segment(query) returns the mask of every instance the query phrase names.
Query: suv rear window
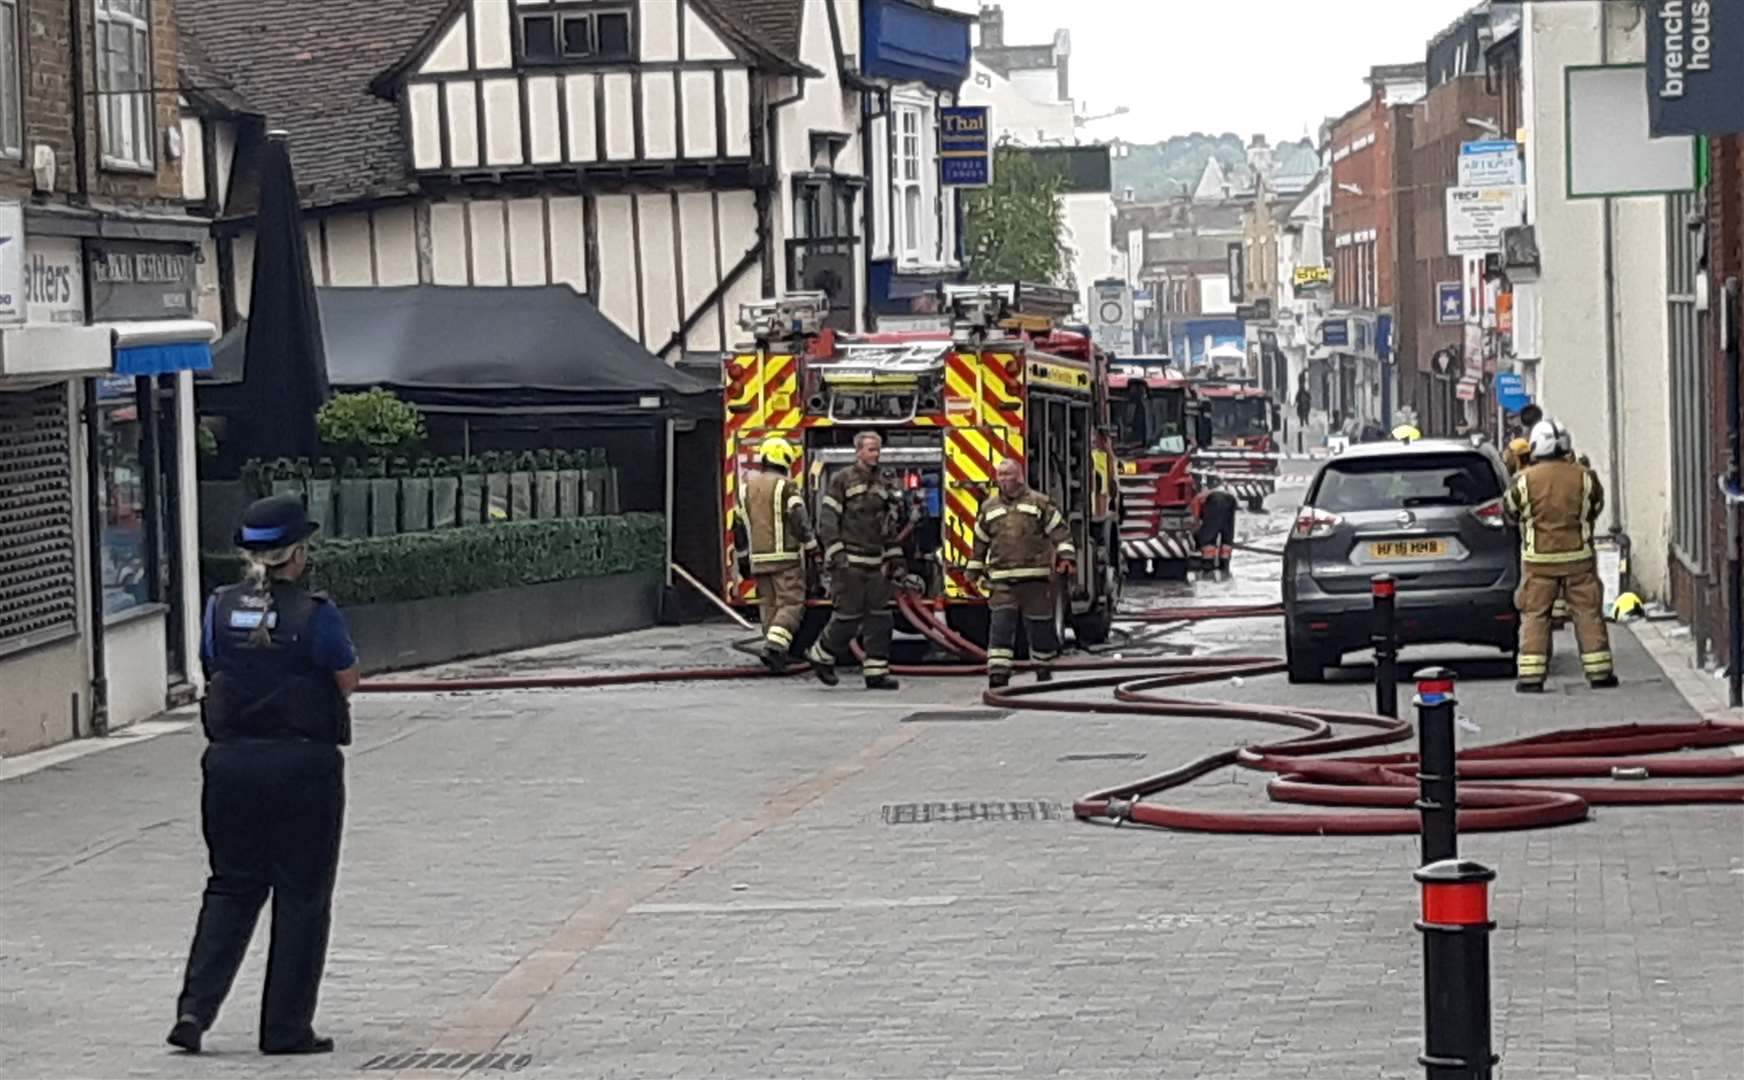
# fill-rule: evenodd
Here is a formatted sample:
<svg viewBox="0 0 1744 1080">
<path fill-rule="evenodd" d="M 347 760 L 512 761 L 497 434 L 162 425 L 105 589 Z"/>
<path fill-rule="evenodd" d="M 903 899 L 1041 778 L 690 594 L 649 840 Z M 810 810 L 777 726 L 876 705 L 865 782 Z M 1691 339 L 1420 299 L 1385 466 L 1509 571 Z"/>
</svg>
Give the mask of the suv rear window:
<svg viewBox="0 0 1744 1080">
<path fill-rule="evenodd" d="M 1491 462 L 1481 454 L 1451 453 L 1356 459 L 1329 463 L 1320 476 L 1307 502 L 1318 509 L 1336 513 L 1442 506 L 1476 506 L 1501 496 L 1501 483 Z"/>
</svg>

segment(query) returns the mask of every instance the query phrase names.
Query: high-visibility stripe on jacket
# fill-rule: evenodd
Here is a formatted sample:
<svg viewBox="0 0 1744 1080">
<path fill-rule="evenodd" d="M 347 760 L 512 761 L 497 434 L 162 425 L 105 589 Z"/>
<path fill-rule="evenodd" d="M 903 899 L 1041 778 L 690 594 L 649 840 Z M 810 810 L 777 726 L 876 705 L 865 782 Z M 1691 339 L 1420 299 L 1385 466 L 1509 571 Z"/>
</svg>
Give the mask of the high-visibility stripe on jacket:
<svg viewBox="0 0 1744 1080">
<path fill-rule="evenodd" d="M 849 564 L 867 567 L 881 566 L 885 561 L 901 558 L 902 551 L 895 545 L 900 496 L 877 471 L 865 469 L 857 463 L 834 474 L 821 501 L 818 530 L 826 559 L 834 559 L 837 554 L 844 554 Z"/>
<path fill-rule="evenodd" d="M 992 581 L 1012 581 L 1048 579 L 1057 559 L 1077 557 L 1069 529 L 1063 517 L 1047 497 L 1026 487 L 1012 498 L 996 492 L 983 503 L 975 528 L 972 557 L 967 569 L 973 573 L 985 573 Z"/>
<path fill-rule="evenodd" d="M 816 549 L 817 544 L 803 498 L 797 485 L 784 474 L 761 468 L 746 478 L 740 503 L 749 520 L 750 561 L 755 572 L 771 571 L 797 565 L 805 552 Z"/>
<path fill-rule="evenodd" d="M 1506 509 L 1519 522 L 1522 542 L 1521 556 L 1524 563 L 1557 564 L 1576 562 L 1594 557 L 1593 540 L 1594 525 L 1604 506 L 1604 490 L 1593 470 L 1570 458 L 1554 458 L 1533 463 L 1513 477 L 1504 499 Z"/>
</svg>

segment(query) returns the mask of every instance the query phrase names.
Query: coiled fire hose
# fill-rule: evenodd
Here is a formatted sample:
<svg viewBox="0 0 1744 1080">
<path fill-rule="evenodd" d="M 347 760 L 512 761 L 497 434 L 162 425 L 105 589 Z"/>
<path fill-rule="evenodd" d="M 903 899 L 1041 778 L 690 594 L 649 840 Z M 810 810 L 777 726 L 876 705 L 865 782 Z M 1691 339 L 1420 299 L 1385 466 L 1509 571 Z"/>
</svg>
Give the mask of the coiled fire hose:
<svg viewBox="0 0 1744 1080">
<path fill-rule="evenodd" d="M 1179 698 L 1160 693 L 1180 687 L 1280 672 L 1285 666 L 1274 657 L 1220 656 L 1070 659 L 1054 663 L 1055 681 L 985 691 L 986 704 L 1016 710 L 1235 720 L 1288 728 L 1292 737 L 1217 751 L 1153 776 L 1087 794 L 1073 804 L 1079 820 L 1207 832 L 1312 835 L 1416 834 L 1419 826 L 1414 753 L 1353 757 L 1343 755 L 1409 740 L 1411 723 L 1368 713 Z M 1682 724 L 1628 724 L 1565 730 L 1464 750 L 1459 754 L 1460 828 L 1466 831 L 1530 828 L 1579 822 L 1594 805 L 1744 804 L 1744 784 L 1566 783 L 1629 776 L 1678 781 L 1744 777 L 1744 757 L 1648 756 L 1744 744 L 1744 726 L 1705 722 Z M 773 677 L 761 666 L 494 678 L 366 680 L 358 690 L 369 694 L 576 688 Z M 1274 773 L 1265 790 L 1274 802 L 1328 808 L 1314 811 L 1202 810 L 1148 800 L 1231 766 Z M 924 637 L 958 663 L 892 666 L 897 674 L 924 676 L 984 675 L 985 651 L 946 626 L 918 594 L 901 592 L 897 611 Z M 1157 609 L 1121 617 L 1147 623 L 1276 616 L 1278 605 Z M 1081 696 L 1096 690 L 1111 691 L 1111 699 Z M 1336 735 L 1335 726 L 1360 730 Z"/>
</svg>

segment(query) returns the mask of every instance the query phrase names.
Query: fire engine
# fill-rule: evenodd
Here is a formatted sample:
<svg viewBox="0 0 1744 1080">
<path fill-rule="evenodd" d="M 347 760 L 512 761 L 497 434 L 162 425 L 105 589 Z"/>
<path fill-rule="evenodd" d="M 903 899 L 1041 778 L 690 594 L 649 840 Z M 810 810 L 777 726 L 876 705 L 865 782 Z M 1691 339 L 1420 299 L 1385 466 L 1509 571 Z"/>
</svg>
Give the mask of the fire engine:
<svg viewBox="0 0 1744 1080">
<path fill-rule="evenodd" d="M 1277 490 L 1278 444 L 1272 432 L 1280 425 L 1277 409 L 1267 392 L 1246 380 L 1210 378 L 1196 380 L 1196 389 L 1205 404 L 1210 423 L 1210 443 L 1195 453 L 1194 469 L 1202 476 L 1213 471 L 1222 478 L 1225 488 L 1256 512 L 1262 512 L 1266 498 Z"/>
<path fill-rule="evenodd" d="M 1128 573 L 1137 576 L 1152 572 L 1171 577 L 1186 573 L 1198 551 L 1190 509 L 1198 487 L 1192 470 L 1193 454 L 1210 444 L 1209 419 L 1193 382 L 1165 357 L 1134 356 L 1112 365 L 1107 376 L 1115 451 L 1119 464 L 1120 548 Z"/>
<path fill-rule="evenodd" d="M 1069 523 L 1079 556 L 1075 578 L 1061 584 L 1057 621 L 1072 628 L 1081 644 L 1100 644 L 1110 633 L 1120 583 L 1112 491 L 1113 458 L 1107 435 L 1107 407 L 1100 355 L 1085 337 L 1057 329 L 1076 299 L 1072 291 L 1024 284 L 1005 286 L 948 286 L 940 292 L 952 329 L 845 336 L 823 328 L 828 302 L 822 293 L 798 293 L 742 306 L 739 325 L 754 342 L 729 356 L 724 365 L 723 520 L 728 523 L 723 550 L 729 604 L 755 603 L 755 585 L 737 564 L 732 525 L 741 475 L 753 468 L 761 440 L 779 435 L 803 451 L 794 468 L 816 521 L 819 498 L 834 471 L 852 465 L 854 435 L 868 429 L 884 437 L 881 467 L 909 493 L 903 542 L 909 571 L 955 631 L 984 644 L 988 622 L 985 598 L 967 570 L 979 506 L 994 489 L 994 465 L 1007 456 L 1026 463 L 1031 486 L 1053 500 Z M 813 610 L 807 632 L 815 633 L 824 612 Z M 808 603 L 816 610 L 828 602 L 816 596 Z"/>
</svg>

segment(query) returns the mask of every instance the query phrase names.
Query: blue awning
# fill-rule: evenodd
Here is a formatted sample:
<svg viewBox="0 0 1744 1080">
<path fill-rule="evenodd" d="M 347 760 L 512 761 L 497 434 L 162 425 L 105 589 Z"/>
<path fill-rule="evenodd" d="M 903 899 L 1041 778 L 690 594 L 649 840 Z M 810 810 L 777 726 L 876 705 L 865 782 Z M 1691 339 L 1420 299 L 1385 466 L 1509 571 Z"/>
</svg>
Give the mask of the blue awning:
<svg viewBox="0 0 1744 1080">
<path fill-rule="evenodd" d="M 869 77 L 921 81 L 937 89 L 956 90 L 969 75 L 971 16 L 917 5 L 904 0 L 867 0 L 863 15 L 862 72 Z"/>
<path fill-rule="evenodd" d="M 212 368 L 212 352 L 210 344 L 203 342 L 184 342 L 180 343 L 145 345 L 115 349 L 114 372 L 123 375 L 144 376 L 175 373 L 181 371 L 204 371 Z"/>
</svg>

